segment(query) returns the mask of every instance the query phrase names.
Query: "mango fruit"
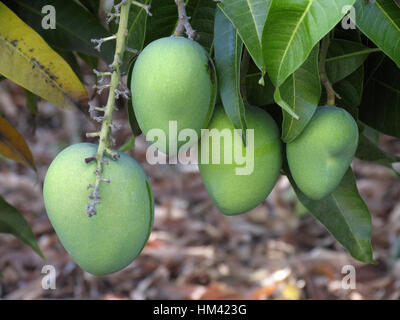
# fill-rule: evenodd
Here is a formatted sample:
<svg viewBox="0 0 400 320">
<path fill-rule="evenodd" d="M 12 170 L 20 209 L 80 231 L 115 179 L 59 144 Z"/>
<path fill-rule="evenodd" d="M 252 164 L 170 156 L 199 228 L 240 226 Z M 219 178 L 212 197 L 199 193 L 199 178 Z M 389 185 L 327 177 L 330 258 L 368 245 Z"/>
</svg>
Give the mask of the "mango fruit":
<svg viewBox="0 0 400 320">
<path fill-rule="evenodd" d="M 154 210 L 154 203 L 152 191 L 148 178 L 140 166 L 135 160 L 124 153 L 120 153 L 120 158 L 116 161 L 106 158 L 110 162 L 104 165 L 103 177 L 111 180 L 110 184 L 101 183 L 100 188 L 101 203 L 97 205 L 97 215 L 89 218 L 86 213 L 86 206 L 89 201 L 89 195 L 91 191 L 87 187 L 95 181 L 96 162 L 86 164 L 85 159 L 93 156 L 97 150 L 97 145 L 86 143 L 81 143 L 70 146 L 57 155 L 51 164 L 45 177 L 43 194 L 46 210 L 51 223 L 65 248 L 80 267 L 91 274 L 98 275 L 103 275 L 117 272 L 131 263 L 143 249 L 152 230 Z"/>
<path fill-rule="evenodd" d="M 201 147 L 205 142 L 205 135 L 203 134 L 199 148 L 199 170 L 206 189 L 211 198 L 221 212 L 226 215 L 236 215 L 249 211 L 264 201 L 273 188 L 279 176 L 282 163 L 282 148 L 278 126 L 266 111 L 249 105 L 246 109 L 247 128 L 253 130 L 254 138 L 253 151 L 250 150 L 249 138 L 245 147 L 241 135 L 235 129 L 222 107 L 216 110 L 208 128 L 210 130 L 216 129 L 219 133 L 228 130 L 231 134 L 231 139 L 220 139 L 220 148 L 212 149 L 212 142 L 208 142 L 208 148 Z M 246 155 L 253 154 L 249 158 L 247 163 L 241 163 L 235 155 L 235 142 L 239 147 L 237 152 Z M 246 167 L 254 169 L 252 171 L 237 173 L 239 168 L 243 169 Z M 213 162 L 213 157 L 219 152 L 220 163 Z M 203 161 L 202 157 L 207 158 L 208 164 Z"/>
<path fill-rule="evenodd" d="M 170 135 L 169 128 L 170 121 L 176 121 L 178 134 L 182 129 L 193 129 L 200 137 L 200 130 L 206 127 L 212 115 L 216 99 L 217 85 L 215 70 L 214 66 L 207 53 L 201 45 L 194 41 L 181 37 L 166 37 L 154 41 L 147 46 L 139 56 L 132 71 L 131 83 L 132 103 L 136 118 L 141 129 L 147 138 L 151 129 L 162 130 L 166 136 L 166 142 L 165 146 L 159 141 L 157 146 L 162 152 L 172 155 L 177 154 L 184 143 L 187 148 L 191 147 L 184 141 L 179 141 L 175 132 Z"/>
<path fill-rule="evenodd" d="M 302 192 L 308 197 L 313 200 L 318 200 L 322 199 L 333 192 L 339 184 L 351 163 L 357 149 L 359 136 L 357 124 L 351 115 L 344 109 L 336 107 L 324 106 L 318 108 L 310 122 L 301 134 L 293 141 L 287 144 L 286 150 L 289 168 L 295 182 Z"/>
</svg>

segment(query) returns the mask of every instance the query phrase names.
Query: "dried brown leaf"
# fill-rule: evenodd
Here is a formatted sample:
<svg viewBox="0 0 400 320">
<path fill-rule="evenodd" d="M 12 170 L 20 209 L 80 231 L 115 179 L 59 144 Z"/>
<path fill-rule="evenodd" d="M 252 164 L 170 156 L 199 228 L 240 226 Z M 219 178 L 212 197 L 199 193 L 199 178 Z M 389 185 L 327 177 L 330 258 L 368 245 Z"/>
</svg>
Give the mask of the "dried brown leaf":
<svg viewBox="0 0 400 320">
<path fill-rule="evenodd" d="M 19 133 L 7 120 L 0 116 L 0 154 L 10 159 L 20 163 L 35 170 L 36 172 L 33 156 L 25 140 Z"/>
</svg>

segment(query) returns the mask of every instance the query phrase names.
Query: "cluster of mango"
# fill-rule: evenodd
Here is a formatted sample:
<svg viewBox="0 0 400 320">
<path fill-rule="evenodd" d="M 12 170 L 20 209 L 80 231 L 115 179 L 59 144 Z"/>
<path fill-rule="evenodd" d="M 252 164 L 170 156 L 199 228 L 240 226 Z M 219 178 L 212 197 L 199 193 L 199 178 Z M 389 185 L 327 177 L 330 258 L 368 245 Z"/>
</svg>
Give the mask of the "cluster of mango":
<svg viewBox="0 0 400 320">
<path fill-rule="evenodd" d="M 127 266 L 141 252 L 151 232 L 154 212 L 154 201 L 149 180 L 137 162 L 121 152 L 119 161 L 109 161 L 104 167 L 104 175 L 109 177 L 111 183 L 98 190 L 101 197 L 97 215 L 89 219 L 83 212 L 88 201 L 89 191 L 85 192 L 87 186 L 93 179 L 94 163 L 85 163 L 84 159 L 96 153 L 97 148 L 94 144 L 82 143 L 67 148 L 58 155 L 49 168 L 44 185 L 44 201 L 49 218 L 64 246 L 78 264 L 85 270 L 96 275 L 113 273 Z M 200 134 L 202 128 L 222 130 L 230 130 L 234 140 L 236 131 L 221 105 L 215 108 L 217 93 L 217 83 L 214 66 L 204 49 L 196 42 L 180 37 L 170 37 L 157 40 L 147 46 L 139 56 L 132 72 L 131 86 L 133 109 L 139 125 L 145 135 L 151 130 L 158 129 L 168 133 L 169 121 L 176 121 L 178 131 L 189 128 Z M 293 179 L 306 196 L 315 200 L 322 199 L 333 191 L 340 182 L 354 156 L 358 142 L 358 128 L 350 114 L 343 109 L 335 107 L 319 107 L 311 121 L 300 136 L 286 146 L 286 156 Z M 281 172 L 283 157 L 283 150 L 278 126 L 270 115 L 260 107 L 246 106 L 247 129 L 254 129 L 254 156 L 251 160 L 253 169 L 249 175 L 237 175 L 235 170 L 243 164 L 235 163 L 199 163 L 200 173 L 208 193 L 221 212 L 228 215 L 239 214 L 250 210 L 262 203 L 272 190 Z M 219 152 L 223 156 L 226 145 L 225 140 L 217 151 L 211 148 L 209 157 L 213 158 L 213 152 Z M 167 141 L 176 143 L 180 147 L 182 143 L 167 135 Z M 246 152 L 247 147 L 242 141 L 242 152 Z M 168 142 L 163 152 L 170 153 Z M 234 152 L 232 143 L 230 152 Z"/>
</svg>

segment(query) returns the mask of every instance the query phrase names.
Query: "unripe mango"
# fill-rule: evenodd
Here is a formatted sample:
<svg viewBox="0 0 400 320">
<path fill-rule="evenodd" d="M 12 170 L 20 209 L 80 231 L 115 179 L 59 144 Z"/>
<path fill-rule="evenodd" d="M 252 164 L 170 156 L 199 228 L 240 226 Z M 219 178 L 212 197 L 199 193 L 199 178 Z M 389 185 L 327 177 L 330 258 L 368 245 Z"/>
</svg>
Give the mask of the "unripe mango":
<svg viewBox="0 0 400 320">
<path fill-rule="evenodd" d="M 240 147 L 240 151 L 243 155 L 250 150 L 249 140 L 245 148 L 241 135 L 235 130 L 230 120 L 222 108 L 218 108 L 215 112 L 209 126 L 209 130 L 216 129 L 221 132 L 226 129 L 230 131 L 232 135 L 232 141 L 221 139 L 220 150 L 213 150 L 211 141 L 207 152 L 207 156 L 209 164 L 202 163 L 202 155 L 204 151 L 200 145 L 199 150 L 199 167 L 201 176 L 206 189 L 219 210 L 226 215 L 234 215 L 246 212 L 254 208 L 265 200 L 273 188 L 279 176 L 282 163 L 282 149 L 278 127 L 270 115 L 262 109 L 250 106 L 247 106 L 246 113 L 247 127 L 254 130 L 254 156 L 249 166 L 254 168 L 250 174 L 238 175 L 238 168 L 244 168 L 247 164 L 240 164 L 236 161 L 234 147 L 236 142 Z M 231 155 L 233 160 L 231 164 L 226 163 L 224 153 L 226 148 Z M 215 152 L 220 152 L 220 164 L 211 163 Z M 205 143 L 203 134 L 201 144 Z"/>
<path fill-rule="evenodd" d="M 136 118 L 141 129 L 146 136 L 151 129 L 162 129 L 167 138 L 165 147 L 159 146 L 160 151 L 174 155 L 185 142 L 177 140 L 176 134 L 169 136 L 169 121 L 177 121 L 177 130 L 178 134 L 182 129 L 193 129 L 199 134 L 201 129 L 206 127 L 212 115 L 216 97 L 216 83 L 214 66 L 203 47 L 196 42 L 182 37 L 169 37 L 159 39 L 149 44 L 139 56 L 133 68 L 131 82 L 132 102 Z M 172 148 L 176 143 L 178 150 Z"/>
<path fill-rule="evenodd" d="M 148 239 L 153 225 L 154 202 L 150 183 L 145 173 L 135 160 L 124 153 L 120 153 L 120 159 L 116 161 L 106 158 L 110 162 L 104 165 L 103 177 L 111 180 L 110 184 L 101 183 L 100 188 L 101 203 L 97 205 L 97 215 L 89 218 L 86 213 L 86 206 L 89 201 L 89 195 L 92 190 L 88 190 L 88 185 L 95 182 L 96 162 L 86 163 L 85 159 L 93 156 L 97 150 L 97 145 L 86 143 L 73 145 L 62 151 L 54 160 L 48 170 L 44 183 L 44 201 L 48 216 L 64 247 L 81 268 L 94 275 L 105 275 L 121 270 L 132 262 L 142 250 Z"/>
<path fill-rule="evenodd" d="M 287 144 L 287 158 L 290 171 L 296 184 L 305 195 L 311 199 L 316 200 L 320 200 L 333 192 L 339 184 L 347 170 L 355 154 L 358 144 L 358 127 L 352 116 L 345 110 L 341 108 L 324 106 L 326 107 L 319 107 L 307 126 L 301 134 L 293 141 Z"/>
</svg>

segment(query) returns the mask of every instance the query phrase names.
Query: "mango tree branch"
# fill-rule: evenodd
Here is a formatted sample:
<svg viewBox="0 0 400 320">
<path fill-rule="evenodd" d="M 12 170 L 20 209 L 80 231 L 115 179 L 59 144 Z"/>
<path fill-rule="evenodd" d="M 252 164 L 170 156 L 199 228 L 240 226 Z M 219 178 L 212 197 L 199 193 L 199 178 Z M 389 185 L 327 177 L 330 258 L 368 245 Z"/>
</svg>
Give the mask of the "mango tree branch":
<svg viewBox="0 0 400 320">
<path fill-rule="evenodd" d="M 189 39 L 194 40 L 199 40 L 200 36 L 199 35 L 192 27 L 189 21 L 190 17 L 187 16 L 186 9 L 186 5 L 184 0 L 175 0 L 175 2 L 178 8 L 178 14 L 179 18 L 178 23 L 173 35 L 176 36 L 182 36 L 184 31 L 186 31 L 186 33 Z"/>
<path fill-rule="evenodd" d="M 120 9 L 119 20 L 119 26 L 117 34 L 115 35 L 116 43 L 116 48 L 113 62 L 110 66 L 111 72 L 102 74 L 102 76 L 111 76 L 110 84 L 106 86 L 109 88 L 109 94 L 106 106 L 100 110 L 104 111 L 104 117 L 102 117 L 102 124 L 100 132 L 96 133 L 92 133 L 87 136 L 99 136 L 99 144 L 97 152 L 94 157 L 86 159 L 86 162 L 96 161 L 97 164 L 95 174 L 96 176 L 95 183 L 88 186 L 88 189 L 93 189 L 89 197 L 89 202 L 86 208 L 86 212 L 89 217 L 97 214 L 96 205 L 100 203 L 101 198 L 99 195 L 100 186 L 101 182 L 108 183 L 112 182 L 109 179 L 102 177 L 104 164 L 109 162 L 104 158 L 105 154 L 109 154 L 113 160 L 117 160 L 119 158 L 119 154 L 112 151 L 111 148 L 111 143 L 112 115 L 116 107 L 115 104 L 117 96 L 119 93 L 118 87 L 119 88 L 121 81 L 121 73 L 120 68 L 125 50 L 128 25 L 129 12 L 132 1 L 123 0 L 119 5 L 118 9 Z"/>
<path fill-rule="evenodd" d="M 326 60 L 330 42 L 330 35 L 329 33 L 323 38 L 322 42 L 320 54 L 319 67 L 320 77 L 321 81 L 325 88 L 327 93 L 327 105 L 332 106 L 336 105 L 335 104 L 335 97 L 341 98 L 335 91 L 327 75 L 326 68 Z"/>
</svg>

